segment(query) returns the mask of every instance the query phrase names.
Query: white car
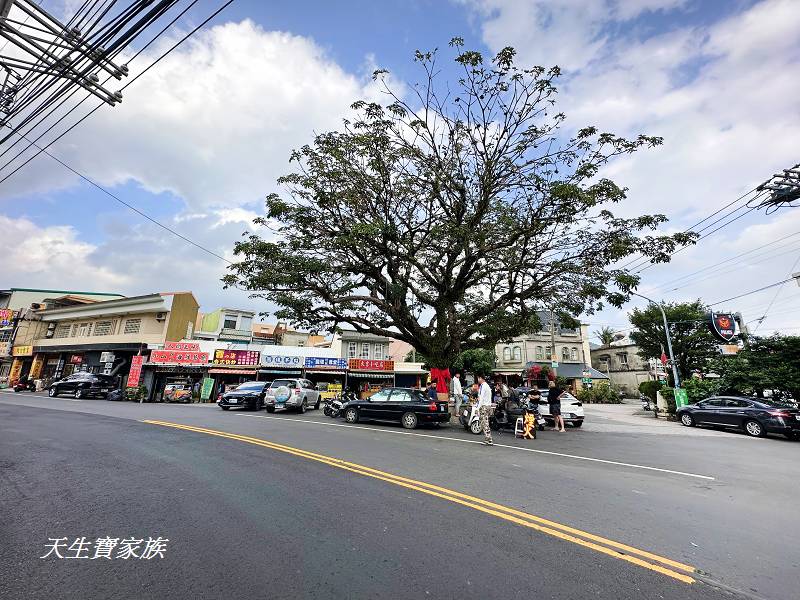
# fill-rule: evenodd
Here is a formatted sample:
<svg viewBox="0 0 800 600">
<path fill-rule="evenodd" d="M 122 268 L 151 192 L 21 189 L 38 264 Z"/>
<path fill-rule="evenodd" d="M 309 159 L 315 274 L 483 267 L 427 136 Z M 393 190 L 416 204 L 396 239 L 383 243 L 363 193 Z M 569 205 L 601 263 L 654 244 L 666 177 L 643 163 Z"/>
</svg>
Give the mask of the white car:
<svg viewBox="0 0 800 600">
<path fill-rule="evenodd" d="M 277 409 L 292 409 L 303 414 L 309 408 L 319 409 L 320 403 L 320 393 L 315 385 L 310 380 L 297 378 L 299 379 L 277 379 L 272 382 L 266 392 L 265 403 L 267 412 L 272 413 Z"/>
<path fill-rule="evenodd" d="M 565 424 L 570 424 L 575 427 L 581 427 L 583 423 L 585 415 L 582 403 L 574 396 L 566 391 L 561 397 L 561 414 L 564 420 Z M 539 408 L 540 413 L 550 425 L 554 425 L 554 418 L 550 415 L 549 406 L 547 402 L 548 389 L 540 389 L 541 397 Z"/>
</svg>

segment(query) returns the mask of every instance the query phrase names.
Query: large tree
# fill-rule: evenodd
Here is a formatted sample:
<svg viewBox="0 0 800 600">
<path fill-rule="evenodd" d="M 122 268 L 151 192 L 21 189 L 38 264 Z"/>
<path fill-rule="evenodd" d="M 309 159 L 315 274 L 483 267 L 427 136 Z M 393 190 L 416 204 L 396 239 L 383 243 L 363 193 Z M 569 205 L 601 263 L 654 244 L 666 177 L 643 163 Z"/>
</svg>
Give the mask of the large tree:
<svg viewBox="0 0 800 600">
<path fill-rule="evenodd" d="M 720 387 L 727 392 L 762 395 L 767 390 L 791 395 L 795 399 L 800 398 L 800 336 L 782 336 L 777 334 L 769 337 L 749 337 L 747 346 L 734 357 L 722 357 L 715 362 L 713 370 L 721 376 Z"/>
<path fill-rule="evenodd" d="M 659 236 L 652 233 L 666 218 L 658 214 L 620 219 L 608 209 L 625 197 L 625 189 L 599 174 L 611 159 L 662 143 L 660 138 L 641 135 L 629 140 L 589 126 L 567 132 L 564 115 L 555 111 L 557 68 L 521 68 L 514 64 L 515 51 L 508 47 L 488 61 L 478 52 L 464 50 L 460 38 L 452 41 L 455 77 L 446 81 L 435 52 L 415 54 L 424 78 L 407 89 L 393 86 L 383 70 L 375 73 L 387 100 L 383 103 L 359 100 L 340 131 L 322 133 L 290 156 L 296 170 L 279 180 L 288 193 L 266 198 L 267 215 L 256 222 L 273 230 L 269 236 L 250 235 L 235 245 L 236 263 L 224 281 L 281 306 L 276 315 L 304 327 L 333 330 L 343 323 L 359 331 L 388 336 L 410 343 L 437 367 L 449 367 L 463 350 L 492 347 L 496 341 L 539 328 L 536 311 L 546 308 L 564 316 L 592 310 L 606 302 L 619 307 L 638 279 L 626 271 L 609 266 L 634 253 L 665 262 L 676 246 L 691 241 L 690 235 Z"/>
<path fill-rule="evenodd" d="M 709 328 L 708 310 L 699 299 L 692 302 L 663 304 L 669 327 L 673 351 L 679 375 L 686 380 L 694 369 L 705 370 L 711 360 L 719 356 L 718 342 L 713 336 Z M 657 358 L 668 349 L 664 328 L 662 314 L 657 306 L 650 304 L 644 309 L 634 309 L 628 317 L 634 328 L 630 334 L 630 338 L 639 348 L 638 353 L 643 359 Z"/>
</svg>

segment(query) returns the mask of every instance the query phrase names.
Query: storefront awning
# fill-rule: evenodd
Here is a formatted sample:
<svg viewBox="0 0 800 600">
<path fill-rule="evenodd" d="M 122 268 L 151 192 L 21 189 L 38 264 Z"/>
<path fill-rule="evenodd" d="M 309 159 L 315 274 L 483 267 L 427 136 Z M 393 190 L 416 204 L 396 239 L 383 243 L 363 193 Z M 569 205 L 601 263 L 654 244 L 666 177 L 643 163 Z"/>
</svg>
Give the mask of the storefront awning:
<svg viewBox="0 0 800 600">
<path fill-rule="evenodd" d="M 211 374 L 222 374 L 245 375 L 254 375 L 258 372 L 253 369 L 248 370 L 240 369 L 211 368 L 208 372 Z"/>
<path fill-rule="evenodd" d="M 258 373 L 273 374 L 300 375 L 301 369 L 269 369 L 259 369 Z"/>
<path fill-rule="evenodd" d="M 338 375 L 342 375 L 346 374 L 346 371 L 337 370 L 317 369 L 306 369 L 306 374 L 325 374 Z"/>
<path fill-rule="evenodd" d="M 374 379 L 393 379 L 395 375 L 392 373 L 380 373 L 358 372 L 350 372 L 349 377 L 363 378 Z"/>
</svg>

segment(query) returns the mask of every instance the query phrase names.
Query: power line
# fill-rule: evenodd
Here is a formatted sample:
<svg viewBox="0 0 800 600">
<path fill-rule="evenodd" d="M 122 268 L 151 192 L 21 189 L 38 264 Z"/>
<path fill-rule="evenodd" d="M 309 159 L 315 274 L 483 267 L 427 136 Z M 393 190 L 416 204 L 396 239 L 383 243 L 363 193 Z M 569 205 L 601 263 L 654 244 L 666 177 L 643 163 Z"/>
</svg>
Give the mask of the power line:
<svg viewBox="0 0 800 600">
<path fill-rule="evenodd" d="M 757 326 L 755 327 L 754 332 L 757 331 L 764 319 L 766 319 L 769 312 L 778 296 L 783 288 L 783 284 L 781 284 L 772 299 L 760 320 Z M 793 264 L 789 271 L 789 279 L 793 279 L 792 274 L 797 266 L 800 262 L 800 254 Z"/>
<path fill-rule="evenodd" d="M 755 290 L 748 292 L 729 298 L 713 303 L 712 303 L 707 306 L 715 306 L 733 300 L 766 290 L 777 286 L 782 285 L 787 282 L 793 280 L 793 276 L 783 280 Z"/>
</svg>

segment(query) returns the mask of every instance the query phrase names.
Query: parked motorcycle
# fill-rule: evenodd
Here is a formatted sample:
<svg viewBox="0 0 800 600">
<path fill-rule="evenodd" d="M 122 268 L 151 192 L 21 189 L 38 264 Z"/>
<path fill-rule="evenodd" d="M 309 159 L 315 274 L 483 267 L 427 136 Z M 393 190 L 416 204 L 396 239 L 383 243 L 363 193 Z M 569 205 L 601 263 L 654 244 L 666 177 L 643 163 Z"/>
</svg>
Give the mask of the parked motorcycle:
<svg viewBox="0 0 800 600">
<path fill-rule="evenodd" d="M 496 407 L 494 413 L 490 416 L 489 423 L 492 430 L 497 431 L 501 429 L 514 429 L 518 418 L 524 418 L 526 414 L 532 413 L 535 417 L 538 430 L 544 430 L 545 420 L 539 412 L 537 404 L 528 401 L 527 395 L 521 395 L 517 401 L 509 399 L 500 402 Z"/>
<path fill-rule="evenodd" d="M 650 411 L 651 409 L 650 401 L 648 397 L 642 394 L 640 397 L 641 405 L 642 409 L 646 411 Z"/>
<path fill-rule="evenodd" d="M 340 395 L 338 395 L 326 402 L 322 413 L 331 418 L 336 418 L 340 416 L 342 411 L 342 408 L 346 403 L 357 399 L 356 395 L 351 392 L 344 392 Z"/>
<path fill-rule="evenodd" d="M 468 403 L 462 404 L 459 413 L 459 421 L 466 430 L 470 431 L 474 434 L 480 434 L 482 429 L 481 427 L 478 407 L 476 401 L 471 401 Z"/>
<path fill-rule="evenodd" d="M 30 391 L 32 392 L 36 391 L 36 386 L 34 380 L 21 380 L 13 385 L 14 392 Z"/>
</svg>

